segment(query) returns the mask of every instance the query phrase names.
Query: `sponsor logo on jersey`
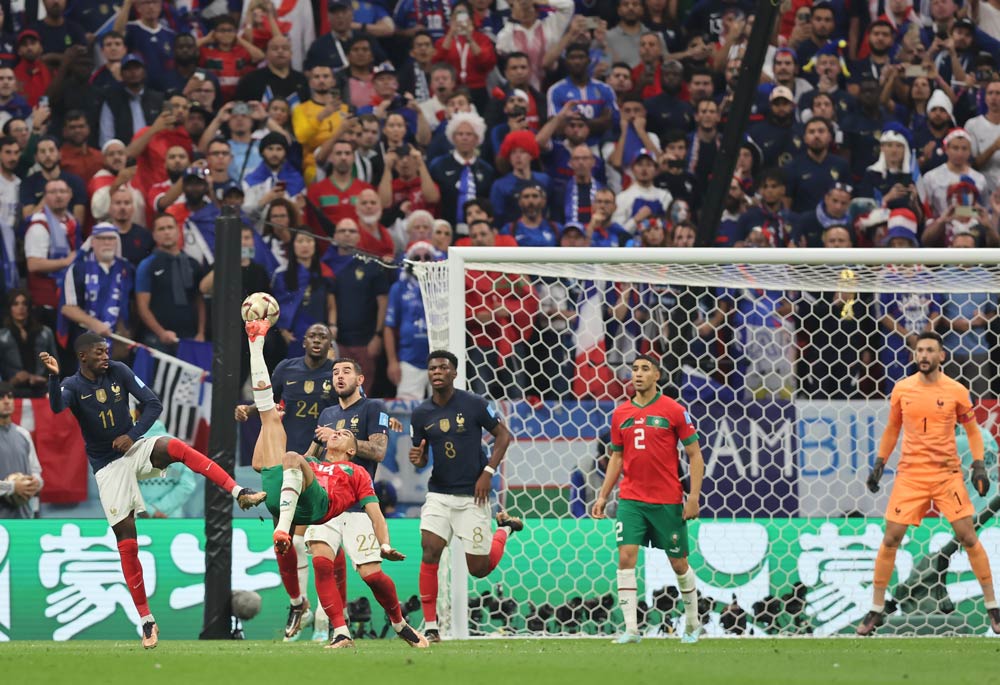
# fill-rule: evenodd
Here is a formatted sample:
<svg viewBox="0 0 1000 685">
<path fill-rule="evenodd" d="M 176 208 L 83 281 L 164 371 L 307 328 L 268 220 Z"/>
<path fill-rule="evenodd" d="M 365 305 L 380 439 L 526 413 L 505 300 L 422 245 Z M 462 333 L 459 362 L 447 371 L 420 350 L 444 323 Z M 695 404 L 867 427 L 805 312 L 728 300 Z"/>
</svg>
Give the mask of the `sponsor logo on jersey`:
<svg viewBox="0 0 1000 685">
<path fill-rule="evenodd" d="M 439 420 L 439 427 L 441 431 L 447 433 L 450 429 L 451 425 L 450 424 L 450 420 L 447 418 L 443 418 Z"/>
<path fill-rule="evenodd" d="M 107 392 L 102 388 L 96 389 L 96 396 L 97 400 L 101 403 L 105 403 L 107 399 Z"/>
<path fill-rule="evenodd" d="M 314 391 L 315 384 L 313 380 L 305 380 L 303 386 L 305 394 L 310 394 Z"/>
</svg>

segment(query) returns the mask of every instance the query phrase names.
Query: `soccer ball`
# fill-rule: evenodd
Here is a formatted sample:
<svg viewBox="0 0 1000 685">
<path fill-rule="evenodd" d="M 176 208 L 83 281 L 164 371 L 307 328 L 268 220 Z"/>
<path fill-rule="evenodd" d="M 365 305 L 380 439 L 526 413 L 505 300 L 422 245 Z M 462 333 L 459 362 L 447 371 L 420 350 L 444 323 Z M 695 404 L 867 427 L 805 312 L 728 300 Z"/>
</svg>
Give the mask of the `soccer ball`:
<svg viewBox="0 0 1000 685">
<path fill-rule="evenodd" d="M 248 322 L 266 318 L 273 325 L 277 322 L 280 312 L 279 304 L 271 295 L 261 292 L 257 292 L 249 295 L 243 302 L 241 308 L 241 314 L 244 321 Z"/>
</svg>

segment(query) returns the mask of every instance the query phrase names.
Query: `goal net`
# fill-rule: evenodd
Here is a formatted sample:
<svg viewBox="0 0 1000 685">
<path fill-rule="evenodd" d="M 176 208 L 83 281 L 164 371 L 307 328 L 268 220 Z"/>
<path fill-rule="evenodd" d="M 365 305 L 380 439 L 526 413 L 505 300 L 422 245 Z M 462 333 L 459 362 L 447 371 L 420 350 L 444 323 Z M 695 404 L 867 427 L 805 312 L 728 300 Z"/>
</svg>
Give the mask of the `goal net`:
<svg viewBox="0 0 1000 685">
<path fill-rule="evenodd" d="M 709 635 L 836 634 L 850 632 L 870 607 L 872 575 L 898 448 L 875 495 L 864 486 L 888 415 L 888 395 L 894 382 L 912 372 L 909 349 L 913 334 L 932 329 L 943 335 L 948 356 L 944 371 L 970 388 L 987 445 L 987 465 L 993 483 L 987 497 L 974 496 L 981 537 L 994 568 L 1000 568 L 1000 528 L 995 526 L 997 401 L 996 345 L 1000 250 L 834 250 L 746 249 L 454 248 L 446 262 L 414 265 L 421 283 L 432 348 L 448 348 L 460 358 L 460 384 L 493 400 L 515 437 L 497 478 L 498 505 L 527 520 L 526 530 L 511 537 L 503 564 L 485 580 L 467 578 L 460 553 L 452 555 L 451 634 L 606 635 L 622 627 L 615 594 L 616 551 L 613 520 L 592 520 L 588 513 L 602 481 L 611 411 L 630 394 L 630 363 L 636 354 L 650 352 L 662 360 L 663 391 L 683 403 L 698 429 L 707 466 L 699 520 L 689 526 L 692 565 L 698 577 L 701 612 Z M 922 526 L 910 529 L 897 555 L 884 634 L 984 634 L 989 629 L 979 585 L 946 520 L 929 510 Z M 669 635 L 683 624 L 675 578 L 663 552 L 646 548 L 640 556 L 640 622 L 647 635 Z M 972 460 L 962 431 L 956 442 L 965 465 Z"/>
</svg>

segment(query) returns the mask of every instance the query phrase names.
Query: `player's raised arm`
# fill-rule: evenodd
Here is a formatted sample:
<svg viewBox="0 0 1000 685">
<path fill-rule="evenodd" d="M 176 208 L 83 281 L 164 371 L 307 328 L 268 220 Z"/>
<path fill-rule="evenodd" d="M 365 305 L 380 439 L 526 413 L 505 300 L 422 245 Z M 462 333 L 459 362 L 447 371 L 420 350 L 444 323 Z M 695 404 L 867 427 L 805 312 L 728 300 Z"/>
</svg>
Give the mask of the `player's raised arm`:
<svg viewBox="0 0 1000 685">
<path fill-rule="evenodd" d="M 49 374 L 48 381 L 48 394 L 50 407 L 54 413 L 59 414 L 66 406 L 67 402 L 64 396 L 59 377 L 59 366 L 58 361 L 55 357 L 45 352 L 41 352 L 39 357 Z"/>
<path fill-rule="evenodd" d="M 364 505 L 364 510 L 372 522 L 373 530 L 380 547 L 382 558 L 393 561 L 401 561 L 405 559 L 405 555 L 392 548 L 389 539 L 388 527 L 379 505 L 377 501 L 370 501 Z"/>
<path fill-rule="evenodd" d="M 890 414 L 888 422 L 879 444 L 878 455 L 866 482 L 868 490 L 874 494 L 880 490 L 879 482 L 883 474 L 885 464 L 895 448 L 902 426 L 902 412 L 899 397 L 894 387 L 890 400 Z"/>
<path fill-rule="evenodd" d="M 689 461 L 690 489 L 683 510 L 683 516 L 686 521 L 698 518 L 700 497 L 705 469 L 704 459 L 698 441 L 694 440 L 685 446 L 685 452 Z"/>
</svg>

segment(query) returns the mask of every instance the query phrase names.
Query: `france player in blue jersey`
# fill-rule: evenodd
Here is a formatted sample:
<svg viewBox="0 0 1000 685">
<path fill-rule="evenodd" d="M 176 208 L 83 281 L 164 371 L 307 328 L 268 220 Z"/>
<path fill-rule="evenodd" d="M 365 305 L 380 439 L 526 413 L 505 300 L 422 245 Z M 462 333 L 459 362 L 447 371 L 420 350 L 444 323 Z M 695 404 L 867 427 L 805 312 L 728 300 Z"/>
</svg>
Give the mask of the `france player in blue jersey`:
<svg viewBox="0 0 1000 685">
<path fill-rule="evenodd" d="M 433 396 L 416 407 L 411 418 L 411 437 L 413 446 L 409 452 L 409 460 L 420 469 L 428 463 L 428 443 L 434 460 L 426 501 L 421 511 L 421 532 L 422 556 L 419 585 L 425 623 L 425 634 L 429 642 L 440 641 L 437 622 L 438 566 L 442 552 L 454 535 L 464 542 L 468 572 L 479 579 L 488 575 L 501 561 L 509 534 L 523 529 L 523 522 L 501 510 L 496 516 L 497 530 L 490 536 L 489 501 L 492 479 L 512 439 L 511 433 L 500 421 L 496 411 L 483 397 L 454 388 L 458 364 L 457 357 L 448 351 L 437 350 L 430 353 L 427 366 Z M 482 441 L 485 430 L 495 437 L 491 456 L 487 458 Z"/>
<path fill-rule="evenodd" d="M 149 649 L 158 645 L 158 628 L 149 607 L 143 581 L 143 571 L 139 562 L 135 514 L 146 511 L 138 484 L 139 479 L 162 477 L 164 468 L 177 461 L 233 494 L 242 508 L 246 509 L 263 501 L 265 495 L 239 486 L 219 465 L 179 440 L 166 436 L 147 438 L 143 436 L 162 411 L 162 403 L 125 364 L 110 361 L 107 342 L 99 335 L 87 331 L 79 337 L 74 346 L 79 362 L 79 372 L 59 382 L 59 361 L 45 352 L 39 356 L 49 373 L 49 401 L 53 412 L 58 413 L 68 407 L 80 424 L 90 465 L 94 472 L 101 502 L 117 541 L 125 580 L 141 621 L 143 647 Z M 129 395 L 139 401 L 140 415 L 134 423 L 129 406 Z"/>
<path fill-rule="evenodd" d="M 334 400 L 331 377 L 333 363 L 329 356 L 333 341 L 329 327 L 317 322 L 307 329 L 303 338 L 304 356 L 285 360 L 278 364 L 271 377 L 274 403 L 284 400 L 285 410 L 282 420 L 286 435 L 286 449 L 304 455 L 312 444 L 318 419 L 322 411 Z M 302 626 L 310 623 L 312 618 L 305 592 L 308 585 L 309 563 L 304 536 L 306 526 L 295 526 L 291 549 L 285 554 L 277 556 L 279 573 L 290 601 L 288 618 L 285 627 L 285 641 L 298 640 Z M 256 405 L 238 405 L 235 410 L 235 420 L 243 422 L 258 412 Z"/>
<path fill-rule="evenodd" d="M 365 469 L 374 481 L 378 464 L 383 461 L 387 449 L 390 420 L 383 402 L 363 396 L 364 370 L 358 362 L 349 358 L 339 358 L 333 361 L 332 379 L 336 402 L 324 410 L 320 416 L 316 430 L 316 440 L 311 454 L 320 458 L 329 439 L 337 430 L 350 430 L 357 442 L 357 449 L 352 461 Z M 380 554 L 371 520 L 360 507 L 356 506 L 323 524 L 310 526 L 306 531 L 305 538 L 311 554 L 335 561 L 335 569 L 342 562 L 344 551 L 351 560 L 360 576 L 370 586 L 377 599 L 387 577 L 382 571 Z M 347 600 L 346 569 L 338 572 L 338 589 L 345 606 Z M 336 628 L 349 639 L 350 635 L 346 627 Z"/>
</svg>

